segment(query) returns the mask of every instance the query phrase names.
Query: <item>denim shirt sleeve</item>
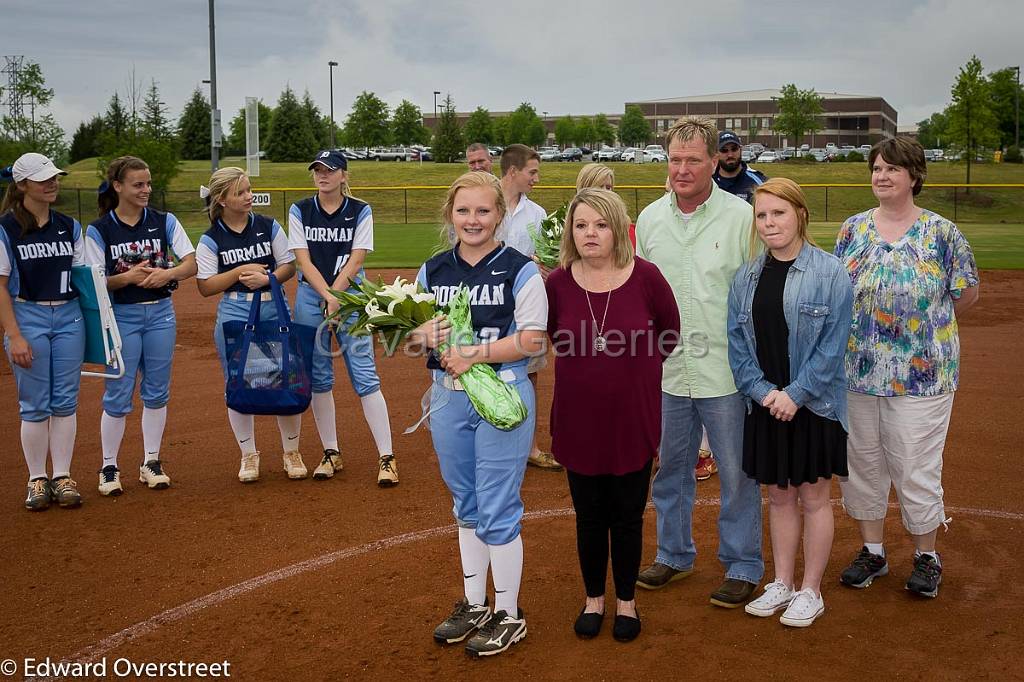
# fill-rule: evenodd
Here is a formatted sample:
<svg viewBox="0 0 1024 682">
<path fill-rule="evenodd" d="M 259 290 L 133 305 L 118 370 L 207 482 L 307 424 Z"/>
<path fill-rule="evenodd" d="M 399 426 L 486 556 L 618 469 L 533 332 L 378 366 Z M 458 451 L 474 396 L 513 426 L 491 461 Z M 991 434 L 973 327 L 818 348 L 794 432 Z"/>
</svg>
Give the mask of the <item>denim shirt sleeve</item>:
<svg viewBox="0 0 1024 682">
<path fill-rule="evenodd" d="M 830 310 L 816 344 L 807 359 L 797 371 L 795 379 L 784 390 L 796 406 L 803 406 L 812 398 L 824 395 L 828 392 L 829 386 L 845 377 L 845 354 L 851 326 L 853 294 L 852 284 L 844 267 L 836 260 L 829 286 L 828 303 Z"/>
<path fill-rule="evenodd" d="M 741 298 L 746 298 L 746 290 L 751 284 L 747 273 L 752 266 L 746 265 L 738 270 L 729 291 L 727 318 L 728 350 L 729 362 L 737 389 L 760 405 L 768 393 L 776 387 L 766 380 L 743 330 L 743 324 L 740 320 L 742 302 Z"/>
</svg>

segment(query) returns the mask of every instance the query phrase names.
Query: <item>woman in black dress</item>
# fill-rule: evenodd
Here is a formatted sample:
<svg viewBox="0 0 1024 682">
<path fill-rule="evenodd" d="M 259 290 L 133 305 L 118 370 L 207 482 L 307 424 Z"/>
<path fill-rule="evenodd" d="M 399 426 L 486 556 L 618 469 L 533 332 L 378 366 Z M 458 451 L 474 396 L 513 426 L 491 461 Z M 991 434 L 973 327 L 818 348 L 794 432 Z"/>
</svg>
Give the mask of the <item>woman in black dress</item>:
<svg viewBox="0 0 1024 682">
<path fill-rule="evenodd" d="M 847 476 L 846 451 L 847 432 L 844 354 L 850 326 L 853 287 L 840 260 L 816 247 L 807 232 L 808 214 L 806 201 L 797 183 L 778 177 L 758 186 L 754 195 L 752 251 L 765 250 L 739 269 L 730 290 L 728 327 L 730 363 L 738 389 L 748 397 L 751 406 L 745 423 L 743 468 L 747 475 L 768 487 L 775 580 L 767 585 L 763 595 L 746 605 L 747 613 L 765 618 L 785 609 L 780 622 L 794 627 L 809 627 L 825 610 L 819 587 L 830 553 L 833 535 L 833 518 L 830 497 L 832 475 Z M 799 590 L 795 590 L 795 561 L 801 537 L 803 524 L 804 576 Z"/>
</svg>

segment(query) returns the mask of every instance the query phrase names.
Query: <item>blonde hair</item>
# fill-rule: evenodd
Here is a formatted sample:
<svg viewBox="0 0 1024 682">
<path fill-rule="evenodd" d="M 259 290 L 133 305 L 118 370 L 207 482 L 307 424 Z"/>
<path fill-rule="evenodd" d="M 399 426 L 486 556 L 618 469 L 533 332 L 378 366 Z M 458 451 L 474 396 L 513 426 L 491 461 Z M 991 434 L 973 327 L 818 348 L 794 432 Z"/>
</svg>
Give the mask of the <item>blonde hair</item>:
<svg viewBox="0 0 1024 682">
<path fill-rule="evenodd" d="M 718 151 L 718 131 L 713 120 L 705 117 L 689 116 L 677 120 L 668 130 L 666 134 L 666 147 L 670 147 L 673 142 L 685 142 L 696 139 L 702 140 L 705 144 L 709 156 L 713 157 Z"/>
<path fill-rule="evenodd" d="M 216 221 L 222 216 L 223 208 L 220 202 L 229 194 L 236 191 L 242 180 L 249 178 L 243 169 L 236 167 L 224 167 L 216 171 L 211 175 L 209 187 L 209 199 L 208 212 L 212 223 Z"/>
<path fill-rule="evenodd" d="M 507 210 L 504 195 L 501 188 L 500 182 L 493 174 L 482 171 L 470 171 L 458 177 L 448 189 L 442 209 L 442 224 L 440 235 L 441 249 L 445 250 L 456 246 L 459 240 L 454 228 L 453 215 L 455 199 L 459 190 L 482 187 L 486 187 L 493 190 L 495 197 L 495 206 L 498 213 L 495 236 L 497 237 L 497 230 L 504 218 Z"/>
<path fill-rule="evenodd" d="M 817 247 L 813 238 L 809 233 L 809 211 L 805 195 L 799 185 L 791 179 L 782 177 L 771 178 L 755 188 L 752 202 L 754 215 L 751 226 L 750 247 L 750 257 L 755 258 L 763 251 L 764 245 L 757 231 L 756 224 L 756 206 L 759 195 L 772 195 L 789 203 L 795 211 L 798 219 L 798 236 L 805 242 Z"/>
<path fill-rule="evenodd" d="M 606 165 L 597 163 L 588 163 L 581 168 L 576 181 L 576 186 L 577 192 L 586 188 L 603 188 L 605 184 L 610 184 L 614 186 L 614 171 Z"/>
<path fill-rule="evenodd" d="M 576 209 L 581 205 L 585 205 L 592 209 L 607 221 L 613 236 L 612 256 L 615 267 L 620 269 L 628 266 L 634 260 L 634 250 L 629 237 L 629 229 L 630 221 L 625 204 L 619 195 L 613 191 L 600 188 L 584 188 L 577 193 L 568 207 L 561 244 L 560 266 L 568 270 L 574 261 L 580 260 L 581 256 L 576 246 L 573 234 L 573 227 Z"/>
<path fill-rule="evenodd" d="M 355 198 L 351 191 L 349 183 L 349 175 L 347 169 L 339 169 L 344 175 L 343 179 L 340 185 L 341 194 L 345 197 Z M 313 183 L 315 186 L 315 169 L 311 169 L 310 172 Z"/>
</svg>

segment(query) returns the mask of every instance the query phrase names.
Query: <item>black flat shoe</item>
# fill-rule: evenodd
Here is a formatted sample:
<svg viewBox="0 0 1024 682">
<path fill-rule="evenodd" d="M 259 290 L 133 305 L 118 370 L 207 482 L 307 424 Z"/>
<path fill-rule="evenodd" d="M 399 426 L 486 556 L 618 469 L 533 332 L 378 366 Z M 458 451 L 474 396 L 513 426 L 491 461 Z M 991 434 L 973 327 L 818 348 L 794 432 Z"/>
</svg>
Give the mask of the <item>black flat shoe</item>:
<svg viewBox="0 0 1024 682">
<path fill-rule="evenodd" d="M 621 615 L 616 615 L 613 628 L 613 636 L 617 641 L 624 642 L 628 642 L 633 640 L 641 633 L 641 622 L 639 618 L 639 613 L 637 610 L 637 617 Z"/>
<path fill-rule="evenodd" d="M 604 613 L 587 613 L 584 606 L 575 622 L 574 628 L 575 632 L 579 637 L 588 639 L 596 637 L 600 632 L 603 623 Z"/>
</svg>

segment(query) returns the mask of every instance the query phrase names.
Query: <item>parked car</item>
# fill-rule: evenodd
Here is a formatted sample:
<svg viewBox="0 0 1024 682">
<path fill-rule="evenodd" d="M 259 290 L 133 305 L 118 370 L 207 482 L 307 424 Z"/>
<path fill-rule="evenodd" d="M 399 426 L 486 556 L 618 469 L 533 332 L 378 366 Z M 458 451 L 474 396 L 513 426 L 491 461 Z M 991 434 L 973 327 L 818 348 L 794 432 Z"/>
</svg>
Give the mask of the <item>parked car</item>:
<svg viewBox="0 0 1024 682">
<path fill-rule="evenodd" d="M 787 147 L 779 151 L 778 153 L 780 160 L 789 160 L 795 156 L 795 149 Z"/>
<path fill-rule="evenodd" d="M 580 147 L 580 150 L 584 156 L 590 155 L 592 154 L 592 150 L 590 148 L 586 147 Z"/>
<path fill-rule="evenodd" d="M 376 151 L 378 161 L 408 161 L 412 159 L 414 150 L 406 147 L 389 147 L 380 149 Z"/>
<path fill-rule="evenodd" d="M 645 162 L 667 162 L 667 155 L 663 150 L 651 149 L 645 149 L 643 152 Z"/>
<path fill-rule="evenodd" d="M 433 161 L 431 148 L 417 145 L 412 147 L 413 152 L 412 161 Z"/>
<path fill-rule="evenodd" d="M 614 147 L 604 147 L 604 148 L 593 153 L 593 161 L 621 161 L 622 150 Z"/>
<path fill-rule="evenodd" d="M 562 151 L 559 158 L 563 161 L 582 161 L 583 153 L 581 149 L 576 147 L 570 147 Z"/>
<path fill-rule="evenodd" d="M 542 147 L 539 151 L 541 161 L 557 161 L 560 157 L 560 152 L 557 147 Z"/>
<path fill-rule="evenodd" d="M 812 148 L 808 150 L 808 154 L 814 158 L 818 162 L 824 162 L 828 160 L 828 156 L 824 149 L 818 148 Z"/>
<path fill-rule="evenodd" d="M 804 143 L 799 148 L 801 152 L 807 152 L 811 149 L 810 148 L 809 144 L 805 143 Z"/>
<path fill-rule="evenodd" d="M 755 160 L 756 157 L 752 151 L 748 149 L 743 149 L 741 152 L 741 160 L 746 163 L 749 163 Z"/>
<path fill-rule="evenodd" d="M 756 159 L 761 153 L 765 151 L 764 145 L 757 143 L 752 143 L 748 146 Z"/>
<path fill-rule="evenodd" d="M 624 162 L 632 162 L 635 160 L 636 152 L 637 152 L 636 148 L 628 147 L 622 151 L 620 156 L 620 160 Z"/>
<path fill-rule="evenodd" d="M 870 152 L 872 146 L 867 144 L 863 144 L 858 147 L 858 151 L 867 159 Z"/>
<path fill-rule="evenodd" d="M 759 155 L 757 159 L 757 163 L 773 163 L 777 162 L 781 160 L 779 156 L 776 151 L 770 150 L 766 150 Z"/>
<path fill-rule="evenodd" d="M 646 152 L 652 152 L 659 153 L 663 155 L 667 156 L 666 152 L 663 146 L 659 145 L 652 144 L 646 146 L 645 149 Z"/>
</svg>

